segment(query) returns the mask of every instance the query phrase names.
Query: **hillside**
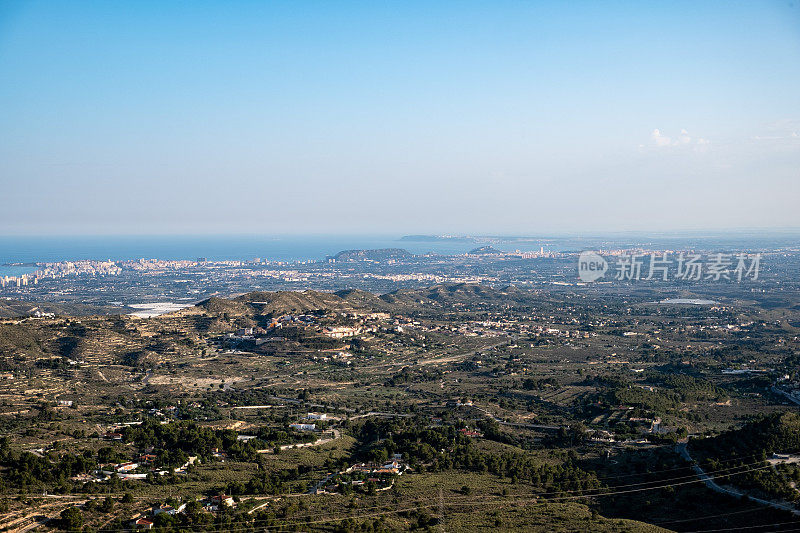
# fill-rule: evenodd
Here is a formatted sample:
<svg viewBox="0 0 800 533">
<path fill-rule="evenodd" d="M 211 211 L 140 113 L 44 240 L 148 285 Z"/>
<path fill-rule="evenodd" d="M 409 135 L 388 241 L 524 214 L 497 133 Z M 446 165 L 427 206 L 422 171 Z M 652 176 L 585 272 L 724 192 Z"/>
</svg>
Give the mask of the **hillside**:
<svg viewBox="0 0 800 533">
<path fill-rule="evenodd" d="M 458 284 L 440 284 L 429 287 L 417 289 L 402 289 L 385 294 L 381 296 L 382 300 L 393 305 L 405 307 L 410 307 L 430 305 L 448 307 L 446 306 L 473 304 L 471 305 L 491 306 L 529 305 L 537 299 L 536 293 L 511 286 L 500 289 L 480 284 L 460 283 Z"/>
<path fill-rule="evenodd" d="M 230 316 L 244 316 L 248 317 L 271 316 L 319 311 L 346 312 L 360 311 L 383 312 L 419 310 L 432 306 L 438 308 L 454 306 L 474 305 L 484 307 L 530 305 L 538 298 L 536 293 L 511 286 L 501 289 L 478 284 L 461 283 L 457 284 L 441 284 L 419 289 L 402 289 L 378 296 L 363 290 L 344 290 L 330 293 L 310 290 L 301 292 L 288 291 L 266 292 L 252 292 L 230 299 L 214 297 L 200 303 L 196 307 L 207 313 L 217 315 L 226 313 Z"/>
<path fill-rule="evenodd" d="M 268 292 L 253 292 L 237 297 L 234 301 L 249 306 L 256 315 L 277 315 L 291 313 L 303 313 L 320 310 L 335 311 L 352 311 L 356 306 L 334 293 L 310 290 L 301 292 L 288 291 Z"/>
<path fill-rule="evenodd" d="M 469 252 L 470 255 L 497 255 L 502 253 L 501 251 L 487 245 L 480 247 L 474 249 Z"/>
<path fill-rule="evenodd" d="M 128 308 L 108 306 L 99 306 L 76 304 L 72 303 L 68 304 L 61 304 L 36 302 L 36 303 L 4 298 L 0 298 L 0 318 L 9 318 L 35 316 L 38 311 L 41 314 L 53 314 L 65 316 L 79 316 L 102 315 L 125 314 L 129 312 Z"/>
<path fill-rule="evenodd" d="M 413 254 L 406 250 L 401 248 L 387 248 L 385 249 L 380 249 L 362 250 L 358 249 L 341 251 L 329 258 L 338 261 L 381 261 L 413 258 Z"/>
<path fill-rule="evenodd" d="M 717 436 L 693 442 L 691 447 L 700 451 L 710 457 L 752 457 L 767 457 L 774 453 L 800 453 L 800 414 L 792 412 L 779 413 L 749 422 L 740 428 L 727 431 Z"/>
<path fill-rule="evenodd" d="M 338 291 L 334 293 L 355 308 L 376 310 L 390 310 L 391 306 L 379 296 L 366 291 L 353 289 Z"/>
<path fill-rule="evenodd" d="M 800 467 L 791 458 L 800 453 L 800 415 L 794 412 L 772 414 L 746 423 L 743 427 L 726 431 L 717 436 L 690 442 L 689 448 L 704 470 L 714 475 L 721 475 L 721 483 L 733 485 L 756 497 L 787 502 L 800 501 L 800 493 L 797 489 L 797 483 L 800 479 Z M 731 468 L 736 473 L 730 476 Z"/>
</svg>

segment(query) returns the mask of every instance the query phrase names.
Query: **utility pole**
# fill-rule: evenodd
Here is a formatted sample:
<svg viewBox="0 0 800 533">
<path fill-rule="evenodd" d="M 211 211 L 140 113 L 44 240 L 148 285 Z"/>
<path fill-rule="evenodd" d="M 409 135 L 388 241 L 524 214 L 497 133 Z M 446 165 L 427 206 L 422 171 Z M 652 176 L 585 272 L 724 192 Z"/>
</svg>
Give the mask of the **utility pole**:
<svg viewBox="0 0 800 533">
<path fill-rule="evenodd" d="M 444 533 L 444 524 L 443 526 L 444 518 L 444 507 L 443 492 L 440 486 L 438 495 L 439 501 L 439 507 L 438 511 L 439 517 L 439 532 Z"/>
</svg>

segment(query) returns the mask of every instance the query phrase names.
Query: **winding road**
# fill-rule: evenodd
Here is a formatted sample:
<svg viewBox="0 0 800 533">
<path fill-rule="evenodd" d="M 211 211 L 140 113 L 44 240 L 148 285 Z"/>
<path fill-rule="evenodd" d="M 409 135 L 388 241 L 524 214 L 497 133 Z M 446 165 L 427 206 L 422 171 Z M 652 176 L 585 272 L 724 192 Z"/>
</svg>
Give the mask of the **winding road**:
<svg viewBox="0 0 800 533">
<path fill-rule="evenodd" d="M 749 495 L 742 491 L 724 487 L 718 484 L 713 477 L 706 473 L 692 458 L 688 450 L 687 443 L 683 442 L 676 445 L 676 451 L 685 459 L 692 464 L 693 469 L 708 488 L 717 492 L 726 494 L 737 497 L 747 496 L 749 500 L 777 509 L 790 512 L 796 516 L 800 516 L 800 510 L 790 505 L 758 498 Z"/>
</svg>

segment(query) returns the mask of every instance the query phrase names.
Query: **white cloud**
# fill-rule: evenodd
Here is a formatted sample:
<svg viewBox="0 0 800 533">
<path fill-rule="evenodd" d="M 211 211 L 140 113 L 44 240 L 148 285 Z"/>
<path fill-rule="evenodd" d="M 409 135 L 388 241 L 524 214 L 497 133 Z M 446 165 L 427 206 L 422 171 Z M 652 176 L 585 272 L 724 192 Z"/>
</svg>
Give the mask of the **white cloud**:
<svg viewBox="0 0 800 533">
<path fill-rule="evenodd" d="M 797 147 L 797 141 L 800 137 L 798 134 L 798 126 L 800 126 L 800 120 L 794 119 L 784 119 L 763 125 L 757 134 L 750 138 L 762 145 L 770 144 L 774 146 Z"/>
<path fill-rule="evenodd" d="M 671 145 L 672 142 L 670 137 L 665 137 L 667 136 L 662 135 L 659 129 L 654 129 L 651 135 L 652 138 L 655 143 L 655 145 L 660 147 L 667 146 Z"/>
<path fill-rule="evenodd" d="M 673 139 L 673 138 L 662 133 L 660 129 L 654 129 L 651 134 L 651 138 L 655 146 L 659 148 L 682 146 L 706 146 L 711 142 L 703 137 L 694 139 L 686 129 L 681 129 L 677 138 Z"/>
</svg>

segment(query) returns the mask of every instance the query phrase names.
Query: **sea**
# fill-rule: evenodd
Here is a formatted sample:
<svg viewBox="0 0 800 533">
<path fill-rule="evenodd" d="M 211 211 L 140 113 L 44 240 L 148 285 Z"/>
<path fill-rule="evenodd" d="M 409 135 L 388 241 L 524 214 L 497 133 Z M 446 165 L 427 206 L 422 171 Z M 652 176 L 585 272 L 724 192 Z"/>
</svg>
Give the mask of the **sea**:
<svg viewBox="0 0 800 533">
<path fill-rule="evenodd" d="M 205 258 L 211 261 L 260 259 L 275 261 L 294 261 L 319 260 L 343 250 L 358 249 L 402 248 L 414 253 L 435 253 L 445 255 L 465 253 L 481 245 L 471 241 L 440 240 L 423 242 L 402 240 L 400 235 L 360 235 L 342 236 L 310 235 L 306 236 L 288 235 L 284 236 L 79 236 L 57 237 L 31 236 L 0 236 L 0 275 L 14 276 L 34 271 L 33 263 L 79 260 L 113 260 L 118 261 L 144 259 L 175 260 Z"/>
<path fill-rule="evenodd" d="M 35 270 L 34 263 L 76 260 L 123 260 L 150 259 L 173 260 L 205 258 L 211 261 L 261 259 L 275 261 L 321 260 L 342 250 L 361 249 L 402 248 L 416 254 L 433 253 L 443 255 L 462 254 L 481 246 L 489 246 L 502 251 L 544 251 L 558 252 L 640 245 L 666 249 L 681 246 L 699 246 L 717 251 L 747 249 L 754 246 L 772 248 L 797 247 L 800 242 L 800 231 L 792 230 L 767 236 L 759 232 L 743 233 L 668 235 L 648 235 L 637 233 L 594 235 L 572 235 L 529 237 L 474 237 L 409 239 L 399 235 L 184 235 L 132 236 L 0 236 L 0 276 L 18 276 Z"/>
</svg>

